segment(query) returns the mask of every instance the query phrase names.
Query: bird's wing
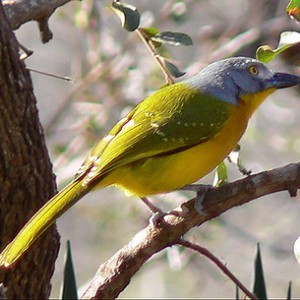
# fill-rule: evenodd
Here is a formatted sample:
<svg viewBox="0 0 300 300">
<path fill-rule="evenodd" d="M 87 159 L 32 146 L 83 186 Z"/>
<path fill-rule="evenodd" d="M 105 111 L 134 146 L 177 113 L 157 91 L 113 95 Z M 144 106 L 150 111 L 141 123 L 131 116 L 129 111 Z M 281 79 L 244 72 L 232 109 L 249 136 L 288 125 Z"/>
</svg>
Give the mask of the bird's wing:
<svg viewBox="0 0 300 300">
<path fill-rule="evenodd" d="M 100 141 L 98 145 L 92 150 L 88 158 L 84 163 L 78 174 L 88 173 L 89 169 L 93 168 L 93 176 L 91 176 L 91 180 L 100 175 L 105 174 L 121 166 L 144 158 L 178 152 L 206 141 L 215 135 L 223 126 L 228 118 L 229 108 L 229 104 L 208 95 L 201 95 L 198 90 L 194 90 L 182 83 L 178 83 L 167 87 L 160 90 L 144 100 L 123 119 L 116 124 L 106 137 Z"/>
</svg>

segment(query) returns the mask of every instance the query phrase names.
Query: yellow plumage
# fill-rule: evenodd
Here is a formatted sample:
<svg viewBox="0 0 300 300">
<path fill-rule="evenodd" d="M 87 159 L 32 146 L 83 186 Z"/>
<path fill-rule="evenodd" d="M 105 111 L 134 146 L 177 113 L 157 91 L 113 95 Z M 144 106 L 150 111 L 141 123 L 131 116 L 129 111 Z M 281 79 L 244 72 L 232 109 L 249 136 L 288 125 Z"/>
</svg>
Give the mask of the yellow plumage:
<svg viewBox="0 0 300 300">
<path fill-rule="evenodd" d="M 249 97 L 245 96 L 240 99 L 239 105 L 229 107 L 229 116 L 221 130 L 214 136 L 208 140 L 184 151 L 164 156 L 156 156 L 145 159 L 141 162 L 129 164 L 112 171 L 104 180 L 99 183 L 102 186 L 113 184 L 124 189 L 133 194 L 141 197 L 160 193 L 169 192 L 180 188 L 196 181 L 210 172 L 228 155 L 237 144 L 246 129 L 248 121 L 255 110 L 268 95 L 275 91 L 275 89 L 269 89 L 258 94 L 254 97 Z"/>
</svg>

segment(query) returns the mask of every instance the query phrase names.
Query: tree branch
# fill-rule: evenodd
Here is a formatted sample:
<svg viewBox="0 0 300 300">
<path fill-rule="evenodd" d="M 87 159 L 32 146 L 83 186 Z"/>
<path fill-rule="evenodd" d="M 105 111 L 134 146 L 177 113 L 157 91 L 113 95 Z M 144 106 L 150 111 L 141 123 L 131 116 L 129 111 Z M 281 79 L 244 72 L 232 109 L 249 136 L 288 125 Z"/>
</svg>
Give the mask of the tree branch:
<svg viewBox="0 0 300 300">
<path fill-rule="evenodd" d="M 164 249 L 177 243 L 180 238 L 189 230 L 194 227 L 199 226 L 209 220 L 218 216 L 229 209 L 246 203 L 262 196 L 286 190 L 293 196 L 300 187 L 300 163 L 287 165 L 283 167 L 249 176 L 243 179 L 224 185 L 217 189 L 212 190 L 207 193 L 203 204 L 203 208 L 206 214 L 199 215 L 194 207 L 196 198 L 192 199 L 184 203 L 167 214 L 164 218 L 162 223 L 156 228 L 149 225 L 134 236 L 132 240 L 107 261 L 100 266 L 95 276 L 83 296 L 83 298 L 103 299 L 110 298 L 116 298 L 122 290 L 124 290 L 129 283 L 132 277 L 152 255 Z"/>
<path fill-rule="evenodd" d="M 236 284 L 236 286 L 244 292 L 247 297 L 252 300 L 256 300 L 258 298 L 248 290 L 237 278 L 226 266 L 225 264 L 220 261 L 220 259 L 219 259 L 208 250 L 205 248 L 195 244 L 191 243 L 190 242 L 183 239 L 180 239 L 177 244 L 182 246 L 186 248 L 192 249 L 192 250 L 197 252 L 202 255 L 205 256 L 219 268 L 224 274 L 230 278 L 232 282 Z"/>
<path fill-rule="evenodd" d="M 169 86 L 170 85 L 174 83 L 174 81 L 172 77 L 167 69 L 164 64 L 163 59 L 157 52 L 154 46 L 152 41 L 147 37 L 141 28 L 137 28 L 136 31 L 138 35 L 144 43 L 146 47 L 153 56 L 155 60 L 160 68 L 162 72 L 165 76 L 166 82 Z"/>
<path fill-rule="evenodd" d="M 72 0 L 4 0 L 2 1 L 4 8 L 5 14 L 9 20 L 13 30 L 18 29 L 22 25 L 27 22 L 34 20 L 38 22 L 41 38 L 42 42 L 45 43 L 52 39 L 53 35 L 48 25 L 48 19 L 54 12 L 57 8 L 71 1 Z"/>
</svg>

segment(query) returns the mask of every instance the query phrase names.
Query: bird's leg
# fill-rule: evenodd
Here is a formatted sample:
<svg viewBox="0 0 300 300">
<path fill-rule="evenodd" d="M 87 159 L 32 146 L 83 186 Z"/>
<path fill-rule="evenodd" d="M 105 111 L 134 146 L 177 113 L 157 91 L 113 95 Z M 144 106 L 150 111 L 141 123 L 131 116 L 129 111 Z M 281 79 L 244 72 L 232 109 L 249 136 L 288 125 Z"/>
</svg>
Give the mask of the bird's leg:
<svg viewBox="0 0 300 300">
<path fill-rule="evenodd" d="M 242 175 L 247 176 L 251 175 L 252 171 L 247 169 L 240 163 L 238 165 L 238 169 L 241 174 L 242 172 Z"/>
<path fill-rule="evenodd" d="M 206 196 L 207 192 L 213 189 L 214 187 L 210 185 L 203 185 L 203 187 L 199 190 L 197 191 L 197 195 L 195 203 L 195 208 L 200 215 L 206 215 L 206 213 L 203 208 L 203 206 L 202 204 Z"/>
<path fill-rule="evenodd" d="M 203 206 L 202 204 L 208 191 L 209 191 L 215 188 L 211 185 L 199 184 L 195 184 L 191 185 L 187 185 L 181 188 L 181 190 L 185 190 L 194 191 L 197 193 L 195 204 L 195 208 L 200 215 L 206 215 L 205 211 L 203 210 Z"/>
<path fill-rule="evenodd" d="M 239 144 L 237 144 L 235 148 L 232 151 L 227 157 L 228 161 L 236 165 L 240 173 L 245 176 L 249 176 L 252 172 L 252 171 L 245 168 L 242 164 L 240 158 L 240 150 L 241 148 Z"/>
<path fill-rule="evenodd" d="M 146 205 L 152 215 L 149 221 L 149 222 L 152 226 L 156 228 L 162 220 L 166 213 L 161 210 L 161 209 L 157 207 L 153 204 L 145 197 L 141 197 L 142 202 Z"/>
<path fill-rule="evenodd" d="M 162 213 L 161 209 L 160 209 L 153 204 L 152 205 L 151 201 L 147 200 L 149 199 L 145 197 L 142 197 L 140 198 L 142 201 L 147 207 L 152 215 L 158 213 Z"/>
</svg>

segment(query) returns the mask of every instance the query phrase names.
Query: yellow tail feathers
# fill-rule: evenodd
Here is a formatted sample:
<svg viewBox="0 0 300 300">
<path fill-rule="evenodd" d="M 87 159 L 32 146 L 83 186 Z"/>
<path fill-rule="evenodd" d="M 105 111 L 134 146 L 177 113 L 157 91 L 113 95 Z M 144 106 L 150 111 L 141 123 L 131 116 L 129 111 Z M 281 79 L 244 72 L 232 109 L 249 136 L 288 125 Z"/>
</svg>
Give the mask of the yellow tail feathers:
<svg viewBox="0 0 300 300">
<path fill-rule="evenodd" d="M 54 223 L 56 219 L 72 206 L 77 201 L 88 192 L 91 188 L 82 184 L 82 180 L 77 180 L 75 179 L 60 192 L 51 199 L 32 217 L 15 238 L 3 251 L 0 256 L 0 266 L 4 266 L 7 267 L 14 263 L 33 243 L 40 235 Z"/>
</svg>

